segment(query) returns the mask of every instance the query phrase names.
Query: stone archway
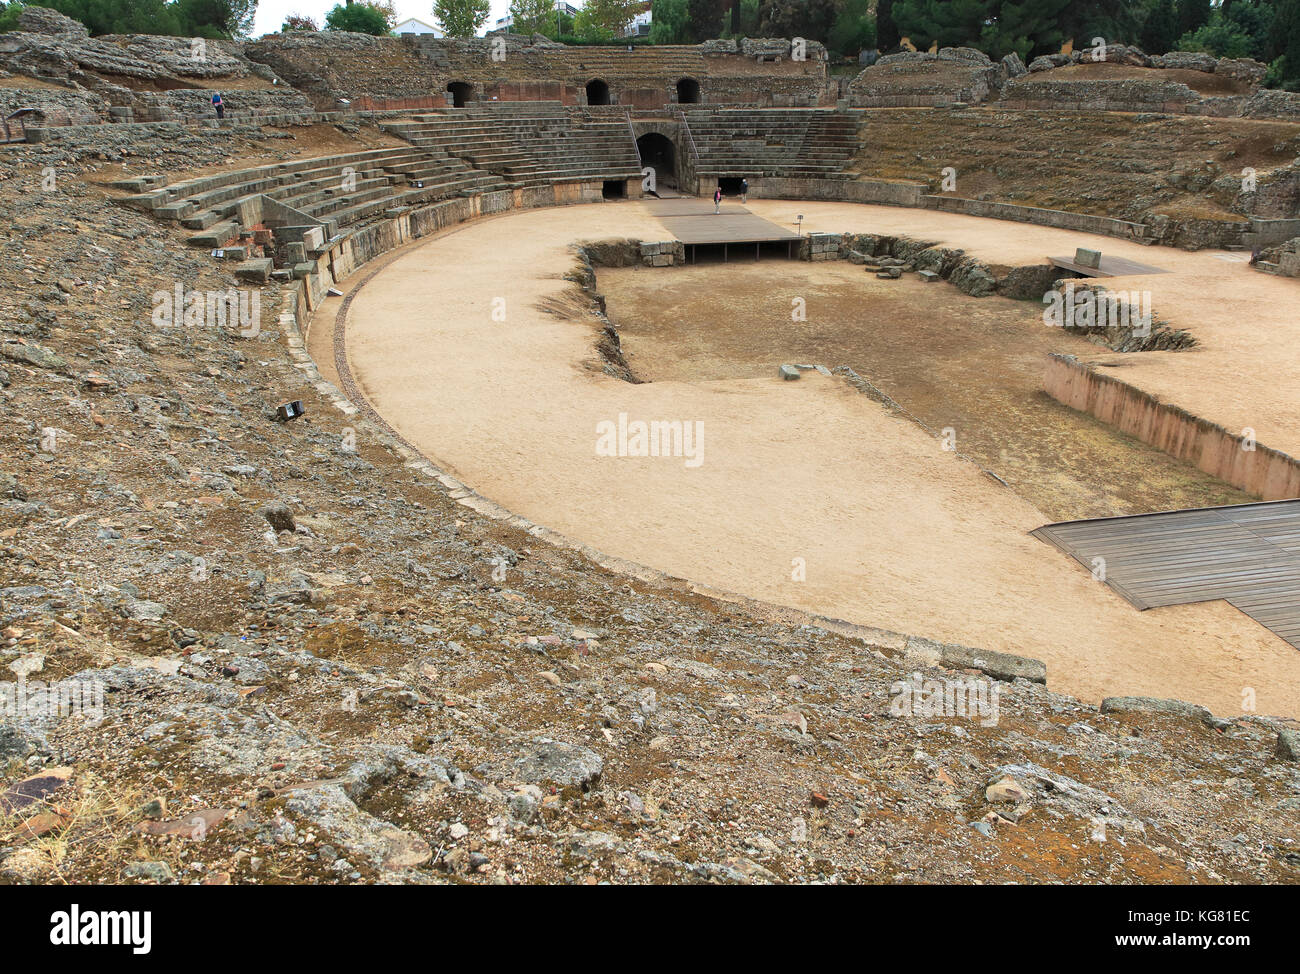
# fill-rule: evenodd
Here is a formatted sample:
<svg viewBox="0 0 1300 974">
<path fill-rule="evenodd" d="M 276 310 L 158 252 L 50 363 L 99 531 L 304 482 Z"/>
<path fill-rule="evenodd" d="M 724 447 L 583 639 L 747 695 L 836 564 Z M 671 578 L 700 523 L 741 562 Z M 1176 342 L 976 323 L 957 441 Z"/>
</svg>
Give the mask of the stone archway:
<svg viewBox="0 0 1300 974">
<path fill-rule="evenodd" d="M 672 189 L 686 193 L 696 192 L 694 168 L 680 123 L 669 118 L 643 119 L 634 119 L 632 123 L 633 136 L 642 161 L 642 169 L 653 168 L 655 172 L 655 181 L 659 189 Z"/>
<path fill-rule="evenodd" d="M 683 77 L 676 84 L 677 104 L 697 104 L 701 102 L 701 91 L 699 82 L 695 78 Z"/>
<path fill-rule="evenodd" d="M 468 102 L 472 100 L 473 94 L 473 86 L 468 83 L 459 81 L 455 81 L 448 84 L 446 90 L 452 97 L 452 101 L 453 107 L 465 107 Z"/>
<path fill-rule="evenodd" d="M 587 105 L 608 105 L 612 104 L 609 85 L 603 79 L 591 79 L 586 86 Z"/>
<path fill-rule="evenodd" d="M 654 170 L 654 184 L 659 187 L 678 188 L 676 146 L 668 136 L 657 132 L 647 132 L 636 139 L 637 148 L 640 155 L 643 171 L 647 168 Z"/>
</svg>

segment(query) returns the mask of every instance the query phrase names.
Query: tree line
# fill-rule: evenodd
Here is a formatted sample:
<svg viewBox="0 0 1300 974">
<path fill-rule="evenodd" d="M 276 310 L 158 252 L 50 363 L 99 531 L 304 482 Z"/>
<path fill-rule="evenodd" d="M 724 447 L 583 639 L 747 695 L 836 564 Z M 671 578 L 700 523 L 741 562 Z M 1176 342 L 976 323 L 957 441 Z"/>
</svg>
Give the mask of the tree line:
<svg viewBox="0 0 1300 974">
<path fill-rule="evenodd" d="M 130 33 L 225 39 L 248 35 L 252 28 L 258 0 L 41 0 L 31 5 L 50 8 L 84 24 L 93 35 Z M 15 29 L 24 4 L 16 1 L 0 5 L 0 32 Z"/>
<path fill-rule="evenodd" d="M 905 44 L 920 50 L 938 47 L 974 47 L 996 59 L 1013 52 L 1025 60 L 1062 50 L 1066 43 L 1089 47 L 1098 36 L 1109 44 L 1135 45 L 1152 54 L 1175 51 L 1202 52 L 1219 57 L 1254 58 L 1270 65 L 1269 84 L 1300 89 L 1300 0 L 653 0 L 651 40 L 656 43 L 696 43 L 714 37 L 796 36 L 824 43 L 833 55 L 855 57 L 861 50 L 898 51 Z"/>
<path fill-rule="evenodd" d="M 923 51 L 934 46 L 972 46 L 997 59 L 1012 52 L 1025 59 L 1062 50 L 1063 45 L 1091 46 L 1097 37 L 1109 44 L 1133 44 L 1152 54 L 1173 51 L 1202 52 L 1218 57 L 1252 58 L 1270 65 L 1267 84 L 1300 91 L 1300 0 L 653 0 L 650 44 L 692 44 L 715 38 L 801 37 L 822 42 L 834 56 L 856 58 L 862 50 L 895 51 L 906 45 Z M 42 4 L 83 22 L 93 34 L 142 33 L 221 38 L 248 35 L 258 0 L 42 0 Z M 576 16 L 556 12 L 554 0 L 511 0 L 512 32 L 539 33 L 563 41 L 596 43 L 620 40 L 622 29 L 643 6 L 642 0 L 587 0 Z M 302 13 L 287 16 L 281 30 L 343 30 L 380 35 L 390 33 L 398 20 L 392 0 L 343 0 L 326 13 L 322 24 Z M 433 0 L 432 16 L 449 36 L 468 37 L 481 31 L 490 17 L 489 0 Z M 12 29 L 21 5 L 13 0 L 0 6 L 0 30 Z"/>
</svg>

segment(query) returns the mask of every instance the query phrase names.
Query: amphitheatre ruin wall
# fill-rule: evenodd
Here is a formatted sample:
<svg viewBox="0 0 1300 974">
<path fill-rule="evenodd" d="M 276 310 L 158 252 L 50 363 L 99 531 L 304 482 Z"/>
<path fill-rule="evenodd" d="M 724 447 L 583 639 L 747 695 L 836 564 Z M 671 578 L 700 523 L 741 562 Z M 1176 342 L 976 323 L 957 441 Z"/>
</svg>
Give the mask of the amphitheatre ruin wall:
<svg viewBox="0 0 1300 974">
<path fill-rule="evenodd" d="M 283 861 L 288 881 L 555 880 L 574 874 L 714 882 L 853 881 L 1296 881 L 1300 575 L 1241 612 L 1235 591 L 1161 602 L 1134 623 L 1136 601 L 1034 535 L 1050 519 L 1122 520 L 1163 502 L 1197 512 L 1300 495 L 1300 342 L 1291 308 L 1300 276 L 1300 94 L 1266 89 L 1260 63 L 1121 47 L 999 62 L 967 47 L 895 54 L 840 74 L 819 44 L 776 38 L 665 47 L 567 47 L 537 36 L 459 40 L 301 31 L 236 42 L 103 35 L 35 6 L 0 41 L 0 172 L 9 222 L 0 363 L 3 661 L 17 676 L 108 685 L 120 719 L 90 730 L 43 714 L 0 725 L 0 767 L 116 766 L 121 789 L 154 755 L 214 821 L 214 873 L 243 882 L 288 847 L 285 815 L 334 851 Z M 586 427 L 627 400 L 707 416 L 717 468 L 689 482 L 689 464 L 630 475 L 590 463 Z M 996 682 L 1009 722 L 955 734 L 888 718 L 891 689 L 921 670 Z M 1053 844 L 1051 858 L 974 844 L 1017 826 L 990 813 L 986 789 L 1006 775 L 1028 782 L 1022 832 Z M 1154 318 L 1046 329 L 1044 304 L 1113 288 Z M 800 531 L 852 568 L 784 595 Z M 803 294 L 766 294 L 795 279 L 838 317 L 808 326 L 832 360 L 781 330 Z M 48 881 L 48 850 L 0 838 L 0 877 Z M 117 882 L 127 864 L 72 851 L 73 878 Z M 761 533 L 729 494 L 739 484 L 779 512 Z M 882 863 L 863 847 L 905 847 L 922 835 L 938 852 Z M 682 496 L 704 522 L 658 546 Z M 1100 815 L 1127 840 L 1083 854 Z M 459 843 L 488 806 L 494 838 L 482 846 Z M 1268 571 L 1300 573 L 1285 533 Z M 722 793 L 742 841 L 716 838 Z M 827 504 L 805 520 L 789 482 Z M 153 841 L 167 831 L 160 812 L 136 830 Z"/>
</svg>

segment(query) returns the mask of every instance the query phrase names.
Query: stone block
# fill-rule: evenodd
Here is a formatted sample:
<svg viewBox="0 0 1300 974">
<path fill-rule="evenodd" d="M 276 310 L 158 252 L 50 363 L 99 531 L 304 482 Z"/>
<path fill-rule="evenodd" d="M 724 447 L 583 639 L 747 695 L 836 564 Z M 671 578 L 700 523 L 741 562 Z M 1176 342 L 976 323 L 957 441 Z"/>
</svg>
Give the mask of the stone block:
<svg viewBox="0 0 1300 974">
<path fill-rule="evenodd" d="M 175 204 L 179 206 L 188 207 L 189 212 L 181 214 L 180 219 L 181 225 L 189 229 L 204 230 L 222 221 L 222 216 L 217 212 L 210 210 L 193 213 L 194 208 L 192 204 Z M 161 215 L 161 209 L 170 209 L 170 207 L 164 207 L 154 213 Z"/>
<path fill-rule="evenodd" d="M 223 222 L 207 229 L 203 232 L 190 236 L 187 241 L 189 245 L 211 249 L 220 247 L 227 241 L 233 238 L 239 231 L 238 225 L 232 222 Z"/>
<path fill-rule="evenodd" d="M 786 381 L 798 380 L 800 377 L 800 371 L 792 365 L 784 364 L 779 367 L 779 374 L 782 379 Z"/>
<path fill-rule="evenodd" d="M 191 201 L 181 201 L 174 203 L 168 203 L 154 207 L 152 212 L 160 219 L 179 220 L 192 214 L 196 207 Z M 206 229 L 203 225 L 193 229 Z"/>
<path fill-rule="evenodd" d="M 1206 707 L 1177 700 L 1143 697 L 1108 697 L 1103 699 L 1100 708 L 1101 713 L 1155 713 L 1194 718 L 1208 725 L 1214 720 L 1211 713 Z"/>
<path fill-rule="evenodd" d="M 270 277 L 274 265 L 270 258 L 259 258 L 245 261 L 236 266 L 235 271 L 236 277 L 244 280 L 248 280 L 264 284 Z"/>
<path fill-rule="evenodd" d="M 1276 757 L 1281 760 L 1294 761 L 1300 761 L 1300 731 L 1285 729 L 1279 730 L 1275 751 Z"/>
<path fill-rule="evenodd" d="M 1075 263 L 1090 268 L 1099 268 L 1101 256 L 1100 251 L 1093 250 L 1085 248 L 1077 248 L 1075 255 Z"/>
<path fill-rule="evenodd" d="M 1046 666 L 1041 660 L 955 644 L 946 644 L 919 637 L 908 637 L 904 651 L 906 658 L 920 660 L 950 668 L 976 669 L 995 679 L 1009 681 L 1020 679 L 1042 684 L 1046 684 Z"/>
</svg>

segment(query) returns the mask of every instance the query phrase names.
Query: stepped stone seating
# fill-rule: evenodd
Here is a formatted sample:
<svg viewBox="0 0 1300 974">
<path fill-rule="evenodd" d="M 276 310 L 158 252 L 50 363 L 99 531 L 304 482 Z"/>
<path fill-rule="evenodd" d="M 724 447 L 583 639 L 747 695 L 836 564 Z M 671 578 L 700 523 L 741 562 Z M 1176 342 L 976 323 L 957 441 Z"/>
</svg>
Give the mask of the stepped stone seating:
<svg viewBox="0 0 1300 974">
<path fill-rule="evenodd" d="M 272 70 L 244 59 L 237 43 L 197 38 L 142 35 L 108 35 L 92 38 L 81 23 L 49 9 L 29 5 L 19 16 L 18 29 L 0 35 L 0 78 L 29 76 L 47 84 L 36 87 L 19 87 L 27 104 L 41 109 L 49 124 L 170 120 L 213 117 L 210 99 L 213 90 L 224 91 L 228 113 L 247 117 L 312 111 L 315 107 L 300 93 L 281 83 Z M 66 112 L 68 91 L 78 95 L 80 112 Z"/>
<path fill-rule="evenodd" d="M 375 107 L 408 107 L 417 111 L 423 106 L 395 104 L 391 102 L 443 96 L 452 82 L 469 85 L 471 104 L 552 99 L 573 107 L 587 103 L 586 84 L 597 79 L 606 83 L 615 105 L 657 109 L 678 101 L 677 81 L 690 78 L 699 83 L 701 102 L 718 104 L 757 103 L 793 107 L 831 104 L 836 86 L 829 80 L 825 50 L 819 43 L 808 42 L 805 59 L 793 60 L 790 40 L 769 40 L 759 43 L 712 42 L 695 46 L 639 46 L 630 51 L 621 45 L 568 47 L 539 38 L 508 34 L 485 38 L 435 38 L 427 35 L 375 38 L 338 32 L 291 32 L 264 36 L 243 46 L 244 56 L 266 65 L 322 107 L 340 97 Z M 504 57 L 493 56 L 497 44 L 504 44 Z"/>
<path fill-rule="evenodd" d="M 460 158 L 476 169 L 498 175 L 511 189 L 560 182 L 627 179 L 639 176 L 640 168 L 627 117 L 565 108 L 557 102 L 510 103 L 418 115 L 410 119 L 382 125 L 424 151 Z"/>
<path fill-rule="evenodd" d="M 719 177 L 852 178 L 846 170 L 860 147 L 856 119 L 832 111 L 764 109 L 742 110 L 707 109 L 685 112 L 698 154 L 698 175 Z"/>
<path fill-rule="evenodd" d="M 407 207 L 447 198 L 505 188 L 499 177 L 470 168 L 464 161 L 435 150 L 399 147 L 312 158 L 218 174 L 158 187 L 135 179 L 121 184 L 121 188 L 146 190 L 118 200 L 201 232 L 189 238 L 192 245 L 217 248 L 259 222 L 268 198 L 306 225 L 325 225 L 324 239 L 376 217 Z"/>
</svg>

